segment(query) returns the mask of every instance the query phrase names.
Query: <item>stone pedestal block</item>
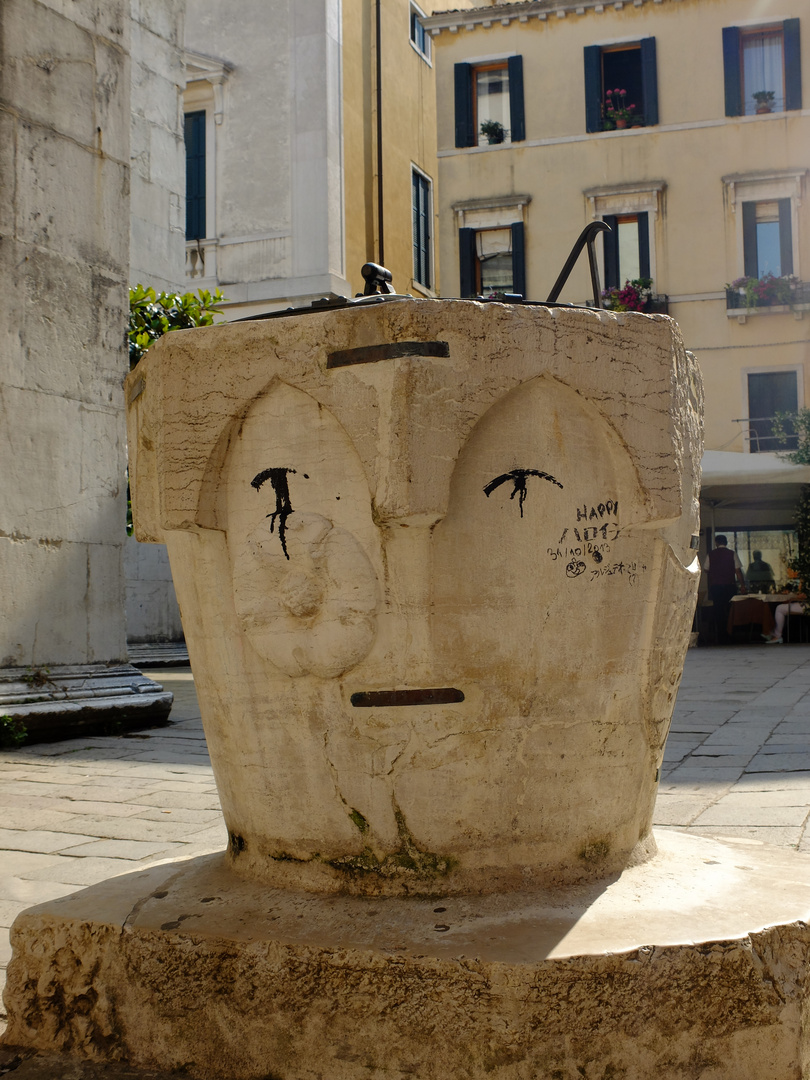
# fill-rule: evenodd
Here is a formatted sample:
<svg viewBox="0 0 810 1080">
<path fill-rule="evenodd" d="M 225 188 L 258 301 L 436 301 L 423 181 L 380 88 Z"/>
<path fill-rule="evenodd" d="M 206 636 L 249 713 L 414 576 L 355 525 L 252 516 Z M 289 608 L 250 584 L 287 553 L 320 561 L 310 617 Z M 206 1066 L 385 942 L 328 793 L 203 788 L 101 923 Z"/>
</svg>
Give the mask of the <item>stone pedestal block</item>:
<svg viewBox="0 0 810 1080">
<path fill-rule="evenodd" d="M 129 664 L 97 664 L 93 665 L 59 665 L 52 668 L 0 669 L 0 711 L 25 727 L 28 742 L 47 742 L 90 733 L 156 726 L 167 720 L 174 696 Z"/>
<path fill-rule="evenodd" d="M 185 1070 L 199 1080 L 543 1080 L 695 1080 L 795 1080 L 810 1076 L 804 1031 L 810 914 L 807 857 L 790 852 L 711 841 L 670 832 L 659 834 L 659 856 L 615 878 L 575 889 L 436 899 L 327 896 L 275 888 L 235 875 L 218 854 L 124 876 L 18 915 L 12 934 L 14 954 L 7 976 L 8 1043 L 148 1068 Z"/>
<path fill-rule="evenodd" d="M 138 539 L 167 543 L 235 869 L 278 885 L 370 894 L 483 892 L 602 877 L 651 854 L 650 827 L 658 770 L 690 628 L 699 571 L 695 556 L 701 393 L 699 373 L 671 319 L 537 306 L 390 299 L 165 336 L 127 380 L 134 512 Z"/>
</svg>

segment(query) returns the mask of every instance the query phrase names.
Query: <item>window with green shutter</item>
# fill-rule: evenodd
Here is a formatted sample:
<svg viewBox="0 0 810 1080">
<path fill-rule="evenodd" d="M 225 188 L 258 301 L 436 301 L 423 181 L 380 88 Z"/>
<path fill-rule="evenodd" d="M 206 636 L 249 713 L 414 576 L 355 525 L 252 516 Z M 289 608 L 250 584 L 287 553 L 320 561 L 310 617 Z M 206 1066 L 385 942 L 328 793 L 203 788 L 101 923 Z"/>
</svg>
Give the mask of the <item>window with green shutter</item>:
<svg viewBox="0 0 810 1080">
<path fill-rule="evenodd" d="M 586 131 L 595 132 L 626 127 L 652 126 L 659 123 L 658 106 L 656 43 L 654 36 L 633 43 L 585 46 L 584 53 Z"/>
<path fill-rule="evenodd" d="M 461 147 L 495 145 L 526 140 L 522 56 L 513 56 L 505 60 L 474 64 L 460 63 L 454 66 L 455 106 L 455 146 Z"/>
<path fill-rule="evenodd" d="M 726 116 L 738 116 L 797 110 L 802 108 L 802 93 L 799 18 L 792 18 L 780 22 L 753 27 L 727 27 L 723 29 L 723 43 L 725 110 Z"/>
</svg>

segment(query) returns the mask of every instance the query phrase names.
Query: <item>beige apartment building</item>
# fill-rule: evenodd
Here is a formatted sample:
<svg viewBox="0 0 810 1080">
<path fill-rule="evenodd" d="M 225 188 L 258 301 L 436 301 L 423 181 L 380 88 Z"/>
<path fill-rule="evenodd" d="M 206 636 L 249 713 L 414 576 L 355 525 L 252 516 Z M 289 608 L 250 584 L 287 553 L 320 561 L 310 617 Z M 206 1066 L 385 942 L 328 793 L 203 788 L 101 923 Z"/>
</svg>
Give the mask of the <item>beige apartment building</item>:
<svg viewBox="0 0 810 1080">
<path fill-rule="evenodd" d="M 785 561 L 796 550 L 791 511 L 810 470 L 786 464 L 773 453 L 772 416 L 810 403 L 810 190 L 810 109 L 807 67 L 810 50 L 810 15 L 801 0 L 617 0 L 613 3 L 530 0 L 434 14 L 426 19 L 437 73 L 440 251 L 443 296 L 516 291 L 535 301 L 546 298 L 581 228 L 595 219 L 606 220 L 613 230 L 599 247 L 602 282 L 618 289 L 631 279 L 652 278 L 653 310 L 667 311 L 680 323 L 687 346 L 698 355 L 707 389 L 702 532 L 725 531 L 746 566 L 755 548 L 784 575 Z M 592 299 L 584 258 L 560 299 L 579 303 Z"/>
</svg>

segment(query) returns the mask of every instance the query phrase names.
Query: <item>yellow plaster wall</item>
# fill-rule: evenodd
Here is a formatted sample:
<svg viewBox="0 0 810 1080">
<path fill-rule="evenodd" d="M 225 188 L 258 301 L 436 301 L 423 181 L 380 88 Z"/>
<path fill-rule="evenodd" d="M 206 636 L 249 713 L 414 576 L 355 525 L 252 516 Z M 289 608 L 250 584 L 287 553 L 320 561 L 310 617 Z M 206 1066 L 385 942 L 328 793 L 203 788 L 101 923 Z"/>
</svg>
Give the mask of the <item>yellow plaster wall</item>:
<svg viewBox="0 0 810 1080">
<path fill-rule="evenodd" d="M 741 425 L 732 421 L 747 415 L 745 372 L 752 368 L 801 366 L 804 370 L 804 404 L 810 403 L 810 311 L 798 320 L 793 314 L 757 313 L 742 324 L 726 315 L 725 284 L 744 273 L 733 214 L 722 176 L 810 167 L 810 13 L 796 0 L 776 9 L 772 0 L 665 0 L 661 3 L 573 12 L 560 19 L 551 8 L 547 20 L 511 21 L 507 27 L 494 19 L 490 28 L 443 30 L 434 40 L 439 118 L 439 182 L 443 295 L 458 295 L 458 217 L 452 205 L 470 199 L 530 193 L 526 216 L 526 271 L 528 299 L 546 297 L 579 231 L 592 217 L 585 189 L 626 183 L 665 181 L 657 220 L 649 223 L 655 252 L 655 289 L 670 296 L 670 312 L 680 323 L 687 346 L 697 352 L 706 380 L 706 446 L 711 449 L 743 450 Z M 722 27 L 766 22 L 798 15 L 801 19 L 805 111 L 740 118 L 725 118 Z M 656 37 L 659 109 L 658 126 L 593 134 L 585 132 L 584 46 Z M 523 55 L 526 140 L 520 144 L 455 150 L 453 64 L 512 54 Z M 793 273 L 810 281 L 810 187 L 805 176 L 799 213 L 798 262 Z M 560 299 L 582 303 L 590 293 L 585 257 Z"/>
<path fill-rule="evenodd" d="M 414 164 L 433 181 L 434 292 L 439 273 L 436 126 L 435 68 L 410 44 L 410 0 L 381 0 L 384 258 L 398 292 L 425 293 L 413 280 L 411 171 Z M 354 292 L 361 292 L 364 284 L 359 270 L 365 261 L 379 261 L 377 206 L 376 29 L 374 0 L 343 0 L 344 146 L 345 203 L 347 276 Z M 426 0 L 418 5 L 428 15 L 446 4 Z M 471 3 L 459 3 L 458 7 L 471 7 Z"/>
</svg>

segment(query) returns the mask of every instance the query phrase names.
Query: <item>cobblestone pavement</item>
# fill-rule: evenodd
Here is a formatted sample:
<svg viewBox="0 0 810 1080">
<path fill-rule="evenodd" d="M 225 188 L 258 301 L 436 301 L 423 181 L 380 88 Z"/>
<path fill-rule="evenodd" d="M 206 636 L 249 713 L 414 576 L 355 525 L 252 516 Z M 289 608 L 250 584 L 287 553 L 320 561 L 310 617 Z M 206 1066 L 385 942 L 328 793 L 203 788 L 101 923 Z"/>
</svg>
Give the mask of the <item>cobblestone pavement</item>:
<svg viewBox="0 0 810 1080">
<path fill-rule="evenodd" d="M 155 672 L 155 677 L 176 695 L 171 726 L 114 737 L 87 738 L 0 752 L 0 979 L 9 960 L 8 927 L 23 908 L 153 863 L 225 848 L 226 835 L 204 739 L 192 677 L 188 668 Z M 666 751 L 655 819 L 657 827 L 810 851 L 807 827 L 810 803 L 810 646 L 737 646 L 689 650 Z"/>
</svg>

